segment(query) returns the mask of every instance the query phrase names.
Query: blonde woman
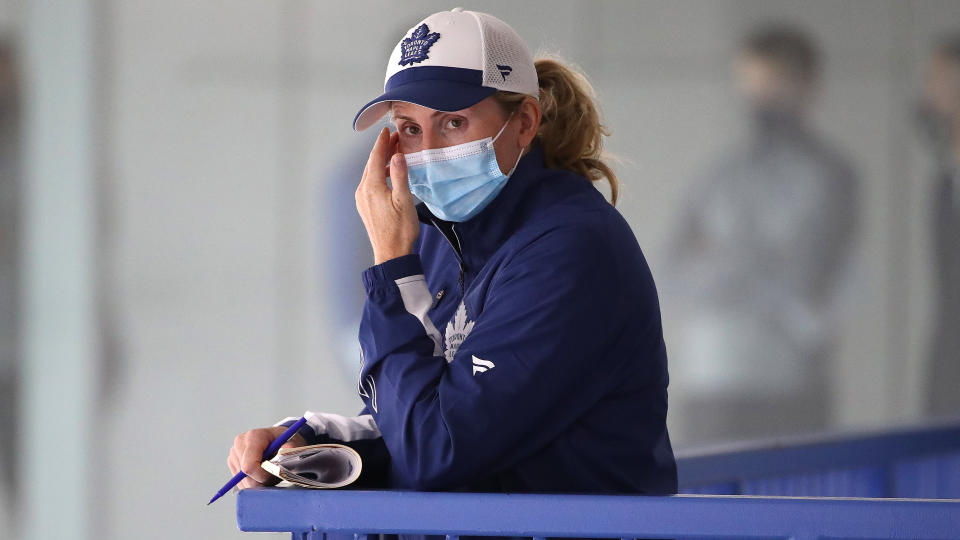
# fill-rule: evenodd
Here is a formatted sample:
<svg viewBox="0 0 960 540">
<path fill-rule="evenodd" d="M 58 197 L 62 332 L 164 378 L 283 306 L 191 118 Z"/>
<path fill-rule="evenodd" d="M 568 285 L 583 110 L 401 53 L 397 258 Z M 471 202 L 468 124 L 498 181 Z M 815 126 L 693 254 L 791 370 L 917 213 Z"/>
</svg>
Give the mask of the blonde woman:
<svg viewBox="0 0 960 540">
<path fill-rule="evenodd" d="M 342 442 L 357 448 L 363 456 L 365 485 L 424 490 L 603 492 L 666 494 L 677 492 L 676 467 L 666 426 L 668 373 L 657 295 L 653 279 L 632 231 L 615 207 L 619 181 L 600 152 L 605 133 L 587 79 L 557 60 L 533 60 L 524 42 L 507 24 L 488 14 L 456 10 L 431 15 L 406 33 L 389 58 L 384 93 L 361 109 L 353 127 L 362 131 L 389 114 L 396 131 L 381 130 L 356 191 L 356 203 L 373 248 L 374 264 L 361 275 L 367 294 L 360 330 L 361 364 L 358 391 L 365 407 L 357 417 L 307 412 L 308 423 L 288 445 Z M 292 422 L 290 418 L 274 427 L 251 430 L 237 437 L 228 461 L 231 472 L 246 471 L 243 488 L 270 481 L 258 464 L 264 448 Z M 607 180 L 613 197 L 609 203 L 591 182 Z"/>
</svg>

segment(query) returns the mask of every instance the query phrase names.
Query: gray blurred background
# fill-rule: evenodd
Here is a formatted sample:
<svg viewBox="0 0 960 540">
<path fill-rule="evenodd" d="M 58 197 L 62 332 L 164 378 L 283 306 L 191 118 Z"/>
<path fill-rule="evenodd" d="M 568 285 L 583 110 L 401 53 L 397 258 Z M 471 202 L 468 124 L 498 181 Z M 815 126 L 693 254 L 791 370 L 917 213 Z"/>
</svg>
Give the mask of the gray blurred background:
<svg viewBox="0 0 960 540">
<path fill-rule="evenodd" d="M 363 300 L 358 272 L 373 261 L 351 197 L 371 138 L 349 129 L 357 108 L 380 92 L 388 53 L 407 29 L 425 16 L 456 4 L 428 2 L 49 0 L 0 0 L 2 123 L 0 157 L 0 538 L 237 538 L 232 494 L 209 508 L 204 503 L 229 477 L 225 459 L 235 434 L 309 409 L 351 415 L 357 413 L 355 324 Z M 826 430 L 878 428 L 959 415 L 956 347 L 960 190 L 953 154 L 920 132 L 915 115 L 940 35 L 960 31 L 960 1 L 656 1 L 655 2 L 477 1 L 463 7 L 495 14 L 513 26 L 534 50 L 558 54 L 583 67 L 598 91 L 623 187 L 620 207 L 644 249 L 660 291 L 671 373 L 669 424 L 676 448 Z M 818 62 L 794 116 L 758 110 L 755 99 L 778 48 L 744 48 L 744 40 L 767 28 L 796 31 L 816 49 Z M 960 112 L 960 65 L 942 77 L 952 85 Z"/>
</svg>

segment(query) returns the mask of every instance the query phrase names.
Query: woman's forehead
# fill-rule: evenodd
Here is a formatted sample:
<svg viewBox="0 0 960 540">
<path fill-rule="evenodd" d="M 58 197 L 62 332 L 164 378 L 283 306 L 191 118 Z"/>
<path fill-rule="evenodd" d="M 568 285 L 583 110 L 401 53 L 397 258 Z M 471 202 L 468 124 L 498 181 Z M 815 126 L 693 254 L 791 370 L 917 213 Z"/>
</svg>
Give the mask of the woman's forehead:
<svg viewBox="0 0 960 540">
<path fill-rule="evenodd" d="M 484 99 L 470 107 L 456 111 L 440 111 L 413 103 L 397 101 L 391 102 L 391 112 L 394 117 L 401 116 L 419 119 L 426 119 L 447 114 L 456 114 L 466 116 L 477 116 L 485 114 L 489 108 L 487 103 L 487 99 Z"/>
<path fill-rule="evenodd" d="M 442 113 L 440 111 L 412 103 L 402 102 L 391 102 L 391 111 L 394 115 L 398 115 L 422 117 L 427 117 Z"/>
</svg>

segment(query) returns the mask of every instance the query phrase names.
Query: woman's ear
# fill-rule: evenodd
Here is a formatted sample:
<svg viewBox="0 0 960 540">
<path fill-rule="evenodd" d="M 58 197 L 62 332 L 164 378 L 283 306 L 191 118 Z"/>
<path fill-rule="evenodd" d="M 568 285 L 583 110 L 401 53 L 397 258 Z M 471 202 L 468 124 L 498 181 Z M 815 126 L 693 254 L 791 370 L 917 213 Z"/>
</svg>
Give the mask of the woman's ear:
<svg viewBox="0 0 960 540">
<path fill-rule="evenodd" d="M 520 130 L 518 134 L 518 142 L 522 148 L 528 147 L 532 142 L 536 136 L 539 130 L 541 118 L 541 111 L 539 103 L 531 97 L 526 97 L 517 110 L 516 113 L 520 120 Z"/>
</svg>

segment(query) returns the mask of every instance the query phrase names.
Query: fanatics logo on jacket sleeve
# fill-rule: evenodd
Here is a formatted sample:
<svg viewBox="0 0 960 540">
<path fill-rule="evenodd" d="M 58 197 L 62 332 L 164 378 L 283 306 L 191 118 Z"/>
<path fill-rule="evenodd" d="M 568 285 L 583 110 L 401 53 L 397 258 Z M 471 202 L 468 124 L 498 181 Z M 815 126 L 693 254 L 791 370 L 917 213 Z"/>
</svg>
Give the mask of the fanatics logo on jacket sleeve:
<svg viewBox="0 0 960 540">
<path fill-rule="evenodd" d="M 436 32 L 430 32 L 427 24 L 421 24 L 412 33 L 410 37 L 402 40 L 401 45 L 401 58 L 399 62 L 400 66 L 422 62 L 428 58 L 428 52 L 431 47 L 439 38 L 440 34 Z"/>
<path fill-rule="evenodd" d="M 453 319 L 448 324 L 445 331 L 445 356 L 448 363 L 452 362 L 460 345 L 469 334 L 473 328 L 475 322 L 467 320 L 467 314 L 465 305 L 462 301 Z"/>
</svg>

